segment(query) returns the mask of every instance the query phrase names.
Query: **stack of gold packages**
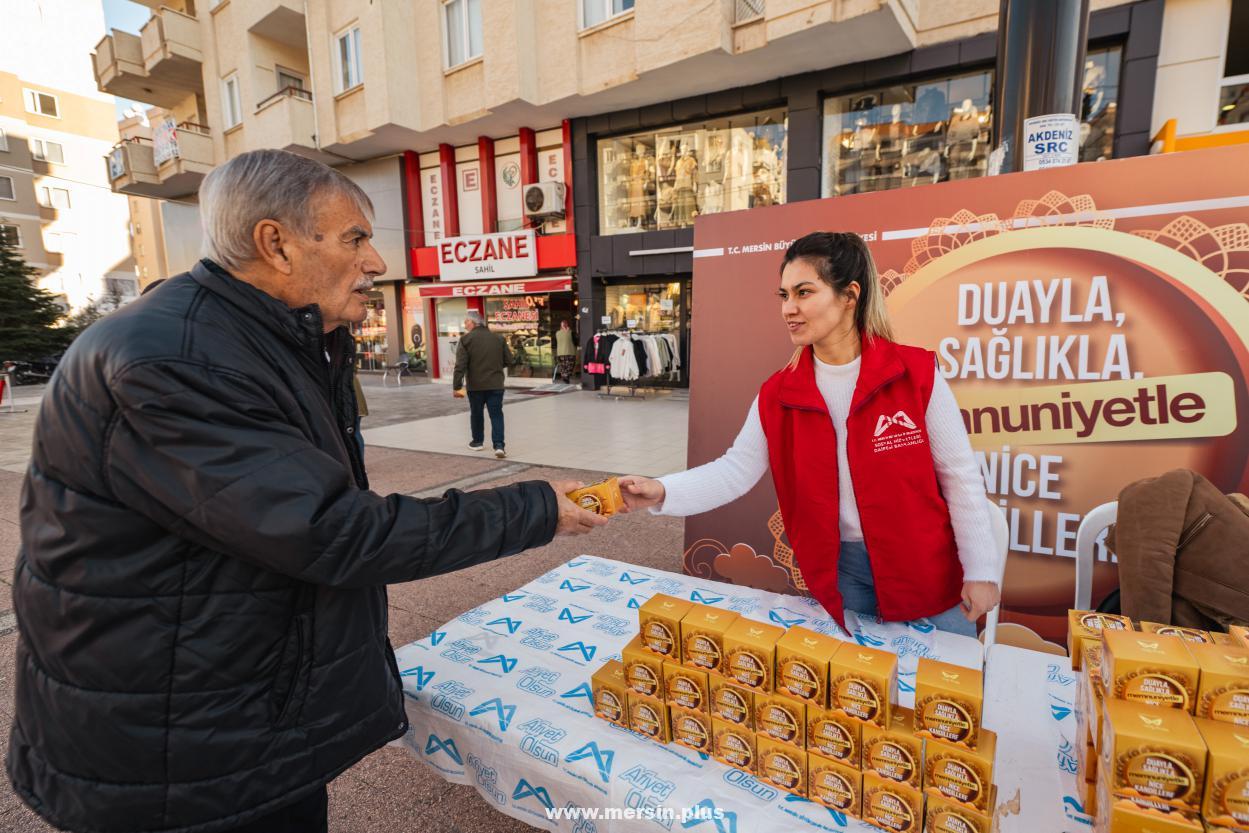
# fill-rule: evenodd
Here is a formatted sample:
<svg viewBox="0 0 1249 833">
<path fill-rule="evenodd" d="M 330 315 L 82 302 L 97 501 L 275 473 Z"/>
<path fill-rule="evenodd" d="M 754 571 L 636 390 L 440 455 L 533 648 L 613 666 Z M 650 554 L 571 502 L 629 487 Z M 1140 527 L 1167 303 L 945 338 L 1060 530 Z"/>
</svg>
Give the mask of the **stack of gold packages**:
<svg viewBox="0 0 1249 833">
<path fill-rule="evenodd" d="M 905 833 L 989 833 L 996 797 L 993 781 L 996 737 L 982 727 L 983 679 L 979 671 L 926 659 L 919 660 L 914 711 L 897 705 L 898 658 L 895 654 L 836 639 L 802 627 L 782 628 L 715 607 L 656 593 L 639 608 L 639 633 L 622 651 L 623 661 L 606 663 L 592 678 L 596 715 L 660 742 L 683 745 L 750 774 L 771 785 L 885 829 Z"/>
<path fill-rule="evenodd" d="M 1086 812 L 1094 817 L 1095 833 L 1243 833 L 1249 830 L 1249 647 L 1239 643 L 1238 633 L 1217 633 L 1147 622 L 1100 628 L 1100 644 L 1089 644 L 1087 624 L 1096 613 L 1070 612 L 1073 664 L 1083 668 L 1077 696 L 1077 720 L 1082 741 L 1079 765 L 1086 795 Z"/>
</svg>

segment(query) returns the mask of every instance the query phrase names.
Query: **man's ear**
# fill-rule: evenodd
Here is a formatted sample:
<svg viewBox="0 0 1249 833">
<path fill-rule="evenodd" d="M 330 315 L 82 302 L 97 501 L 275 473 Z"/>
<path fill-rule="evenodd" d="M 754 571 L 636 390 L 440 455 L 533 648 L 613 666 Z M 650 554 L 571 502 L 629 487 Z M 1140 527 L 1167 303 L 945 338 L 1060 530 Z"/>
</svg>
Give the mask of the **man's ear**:
<svg viewBox="0 0 1249 833">
<path fill-rule="evenodd" d="M 278 272 L 287 275 L 292 273 L 293 267 L 287 250 L 291 241 L 291 234 L 280 222 L 270 219 L 264 219 L 257 223 L 253 230 L 253 240 L 259 259 Z"/>
</svg>

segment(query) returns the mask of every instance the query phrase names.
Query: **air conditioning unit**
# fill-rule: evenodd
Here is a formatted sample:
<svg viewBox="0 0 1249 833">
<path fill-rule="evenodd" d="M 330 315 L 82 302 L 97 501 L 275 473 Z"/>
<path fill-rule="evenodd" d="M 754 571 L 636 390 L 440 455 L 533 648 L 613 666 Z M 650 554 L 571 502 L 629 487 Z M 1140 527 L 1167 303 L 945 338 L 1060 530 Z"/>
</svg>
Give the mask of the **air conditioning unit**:
<svg viewBox="0 0 1249 833">
<path fill-rule="evenodd" d="M 525 185 L 523 191 L 524 212 L 527 217 L 551 219 L 564 217 L 565 213 L 566 188 L 562 182 L 542 182 Z"/>
</svg>

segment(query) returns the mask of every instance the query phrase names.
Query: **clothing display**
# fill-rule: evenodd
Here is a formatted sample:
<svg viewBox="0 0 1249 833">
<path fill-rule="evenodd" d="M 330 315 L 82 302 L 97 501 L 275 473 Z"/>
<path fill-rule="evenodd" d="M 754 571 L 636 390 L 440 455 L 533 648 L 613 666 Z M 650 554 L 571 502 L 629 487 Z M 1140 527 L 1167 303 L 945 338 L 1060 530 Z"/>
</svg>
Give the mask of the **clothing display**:
<svg viewBox="0 0 1249 833">
<path fill-rule="evenodd" d="M 678 376 L 681 365 L 677 340 L 674 333 L 662 333 L 654 334 L 602 331 L 592 338 L 584 368 L 585 372 L 594 375 L 599 384 L 608 384 L 612 381 L 630 383 L 646 378 L 669 376 L 674 379 Z"/>
</svg>

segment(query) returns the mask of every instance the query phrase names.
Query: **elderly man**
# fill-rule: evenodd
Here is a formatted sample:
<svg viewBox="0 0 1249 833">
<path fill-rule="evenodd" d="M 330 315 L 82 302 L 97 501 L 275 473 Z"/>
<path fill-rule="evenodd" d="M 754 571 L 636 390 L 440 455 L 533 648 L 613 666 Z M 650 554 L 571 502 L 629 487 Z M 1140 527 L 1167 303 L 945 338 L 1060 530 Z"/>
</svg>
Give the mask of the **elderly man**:
<svg viewBox="0 0 1249 833">
<path fill-rule="evenodd" d="M 191 270 L 88 329 L 64 358 L 40 409 L 21 510 L 22 540 L 12 591 L 21 634 L 16 653 L 16 707 L 6 768 L 17 793 L 48 822 L 72 831 L 325 831 L 327 782 L 407 729 L 399 673 L 387 635 L 387 584 L 437 575 L 546 544 L 557 533 L 586 532 L 601 522 L 562 496 L 577 484 L 534 482 L 429 500 L 370 492 L 355 432 L 353 344 L 347 325 L 365 319 L 366 292 L 386 267 L 371 242 L 371 201 L 353 182 L 330 168 L 283 151 L 259 151 L 239 156 L 207 176 L 200 194 L 206 257 Z"/>
<path fill-rule="evenodd" d="M 496 459 L 502 459 L 506 456 L 503 405 L 506 367 L 511 363 L 512 357 L 505 338 L 489 329 L 480 312 L 469 311 L 464 322 L 465 332 L 458 345 L 453 380 L 453 395 L 463 399 L 465 384 L 470 407 L 470 450 L 479 451 L 484 448 L 484 422 L 483 409 L 489 410 L 492 445 Z"/>
</svg>

